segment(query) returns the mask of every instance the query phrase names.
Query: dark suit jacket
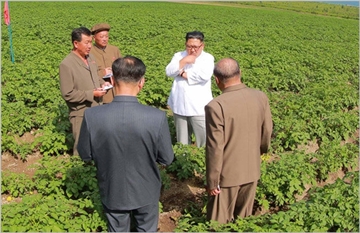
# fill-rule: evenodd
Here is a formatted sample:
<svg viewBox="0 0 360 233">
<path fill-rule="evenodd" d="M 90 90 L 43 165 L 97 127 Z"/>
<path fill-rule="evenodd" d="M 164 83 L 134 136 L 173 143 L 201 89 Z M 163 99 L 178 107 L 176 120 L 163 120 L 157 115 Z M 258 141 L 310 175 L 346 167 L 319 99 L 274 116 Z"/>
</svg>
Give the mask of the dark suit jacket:
<svg viewBox="0 0 360 233">
<path fill-rule="evenodd" d="M 241 84 L 226 88 L 221 95 L 215 98 L 205 107 L 207 140 L 206 143 L 206 168 L 207 184 L 210 189 L 216 188 L 218 184 L 223 187 L 232 187 L 256 181 L 260 178 L 260 166 L 261 160 L 260 155 L 267 152 L 270 144 L 272 129 L 272 120 L 268 98 L 264 93 L 258 90 L 247 88 L 245 84 Z"/>
<path fill-rule="evenodd" d="M 173 160 L 174 156 L 166 113 L 158 109 L 140 104 L 136 97 L 128 96 L 115 96 L 114 101 L 108 104 L 87 109 L 85 112 L 79 138 L 78 151 L 81 158 L 85 161 L 94 160 L 97 170 L 97 176 L 102 203 L 110 210 L 130 210 L 145 206 L 159 201 L 161 185 L 160 173 L 157 164 L 169 165 Z"/>
</svg>

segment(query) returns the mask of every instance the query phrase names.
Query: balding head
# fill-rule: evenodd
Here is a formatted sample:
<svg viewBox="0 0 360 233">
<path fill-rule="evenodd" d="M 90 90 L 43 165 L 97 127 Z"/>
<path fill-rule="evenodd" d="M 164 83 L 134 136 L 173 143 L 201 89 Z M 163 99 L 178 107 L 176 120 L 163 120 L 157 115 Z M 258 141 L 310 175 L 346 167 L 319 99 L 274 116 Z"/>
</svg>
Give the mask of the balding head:
<svg viewBox="0 0 360 233">
<path fill-rule="evenodd" d="M 215 66 L 214 71 L 214 76 L 218 78 L 220 82 L 224 83 L 224 84 L 230 79 L 239 79 L 240 81 L 241 75 L 241 71 L 238 63 L 235 59 L 231 58 L 223 58 L 225 59 L 221 59 Z"/>
<path fill-rule="evenodd" d="M 144 63 L 138 58 L 130 55 L 117 59 L 113 62 L 112 67 L 113 75 L 112 79 L 112 83 L 114 83 L 116 88 L 115 89 L 116 95 L 121 95 L 136 96 L 140 91 L 143 87 L 145 82 L 144 76 L 146 71 L 146 67 Z"/>
<path fill-rule="evenodd" d="M 139 58 L 127 55 L 127 56 L 120 58 L 116 59 L 113 63 L 112 66 L 113 76 L 116 82 L 120 82 L 118 81 L 129 83 L 135 83 L 139 82 L 140 79 L 144 77 L 146 69 L 146 67 L 142 60 L 139 59 Z"/>
</svg>

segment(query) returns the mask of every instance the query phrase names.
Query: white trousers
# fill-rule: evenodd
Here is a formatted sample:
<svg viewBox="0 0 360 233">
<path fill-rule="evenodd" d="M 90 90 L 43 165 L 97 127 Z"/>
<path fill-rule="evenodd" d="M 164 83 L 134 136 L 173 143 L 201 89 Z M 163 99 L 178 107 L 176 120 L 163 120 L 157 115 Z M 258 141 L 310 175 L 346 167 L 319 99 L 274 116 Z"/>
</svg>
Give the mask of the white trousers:
<svg viewBox="0 0 360 233">
<path fill-rule="evenodd" d="M 194 133 L 197 147 L 200 147 L 205 146 L 206 142 L 206 132 L 205 119 L 205 115 L 195 116 L 183 116 L 175 114 L 173 114 L 176 131 L 177 142 L 179 142 L 186 145 L 190 145 L 192 143 L 191 138 L 192 133 Z"/>
</svg>

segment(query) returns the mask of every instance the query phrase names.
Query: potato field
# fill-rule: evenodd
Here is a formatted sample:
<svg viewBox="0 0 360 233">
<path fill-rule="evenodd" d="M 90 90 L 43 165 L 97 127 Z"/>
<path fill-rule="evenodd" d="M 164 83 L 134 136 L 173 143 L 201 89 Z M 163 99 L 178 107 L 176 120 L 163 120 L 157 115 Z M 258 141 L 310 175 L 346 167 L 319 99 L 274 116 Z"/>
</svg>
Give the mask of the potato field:
<svg viewBox="0 0 360 233">
<path fill-rule="evenodd" d="M 119 47 L 122 55 L 132 55 L 141 58 L 147 67 L 145 88 L 139 94 L 140 102 L 167 111 L 176 159 L 172 165 L 162 170 L 163 189 L 171 189 L 171 179 L 181 182 L 191 179 L 198 179 L 201 184 L 205 178 L 205 149 L 175 144 L 175 130 L 170 112 L 166 105 L 173 79 L 165 76 L 165 68 L 175 52 L 186 49 L 184 45 L 186 32 L 198 30 L 205 34 L 205 51 L 211 53 L 217 61 L 228 56 L 238 60 L 242 70 L 242 81 L 248 86 L 265 92 L 269 97 L 274 126 L 270 152 L 262 156 L 261 177 L 257 189 L 255 215 L 224 225 L 205 221 L 207 196 L 204 192 L 198 202 L 185 202 L 183 214 L 175 220 L 176 226 L 174 231 L 185 232 L 215 231 L 254 232 L 282 231 L 305 232 L 359 232 L 359 226 L 359 36 L 359 7 L 354 7 L 312 2 L 165 2 L 82 1 L 74 2 L 54 1 L 24 2 L 10 1 L 11 28 L 15 62 L 11 63 L 9 32 L 2 19 L 1 32 L 1 150 L 25 162 L 33 153 L 40 153 L 42 157 L 33 177 L 5 171 L 1 173 L 2 194 L 21 198 L 21 201 L 2 204 L 1 217 L 1 232 L 36 231 L 78 232 L 87 231 L 106 231 L 106 224 L 99 196 L 94 166 L 82 162 L 78 157 L 70 156 L 73 143 L 68 116 L 68 110 L 59 88 L 59 65 L 72 48 L 70 32 L 81 25 L 90 28 L 96 23 L 105 22 L 111 25 L 110 43 Z M 220 92 L 213 81 L 213 95 L 218 96 Z M 342 174 L 331 182 L 327 181 L 335 174 Z M 27 135 L 33 135 L 33 140 L 22 140 Z M 160 211 L 167 208 L 163 202 Z"/>
</svg>

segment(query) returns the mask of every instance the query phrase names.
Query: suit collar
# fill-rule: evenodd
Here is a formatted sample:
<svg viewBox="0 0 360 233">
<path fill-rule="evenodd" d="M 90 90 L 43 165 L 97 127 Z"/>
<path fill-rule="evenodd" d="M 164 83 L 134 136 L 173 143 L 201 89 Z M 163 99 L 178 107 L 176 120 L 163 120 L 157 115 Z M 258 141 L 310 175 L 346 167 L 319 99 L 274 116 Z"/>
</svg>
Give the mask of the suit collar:
<svg viewBox="0 0 360 233">
<path fill-rule="evenodd" d="M 99 47 L 95 42 L 94 45 L 92 49 L 93 49 L 98 52 L 100 53 L 101 52 L 102 53 L 107 51 L 108 46 L 107 46 L 103 48 Z"/>
<path fill-rule="evenodd" d="M 100 86 L 100 82 L 97 73 L 97 66 L 95 62 L 95 61 L 89 53 L 88 57 L 87 55 L 88 67 L 79 56 L 72 51 L 70 54 L 74 59 L 76 63 L 78 63 L 79 66 L 84 68 L 90 72 L 90 74 L 94 87 L 95 88 L 101 87 Z"/>
<path fill-rule="evenodd" d="M 242 83 L 240 84 L 239 84 L 225 88 L 223 92 L 224 93 L 235 91 L 246 88 L 248 87 L 243 83 Z"/>
<path fill-rule="evenodd" d="M 72 51 L 70 54 L 72 55 L 70 56 L 73 56 L 77 63 L 81 66 L 87 69 L 89 69 L 89 68 L 83 61 L 79 56 Z M 88 61 L 89 63 L 89 60 Z"/>
<path fill-rule="evenodd" d="M 113 102 L 137 102 L 138 104 L 138 100 L 137 97 L 133 96 L 117 95 L 115 96 L 114 97 Z"/>
</svg>

